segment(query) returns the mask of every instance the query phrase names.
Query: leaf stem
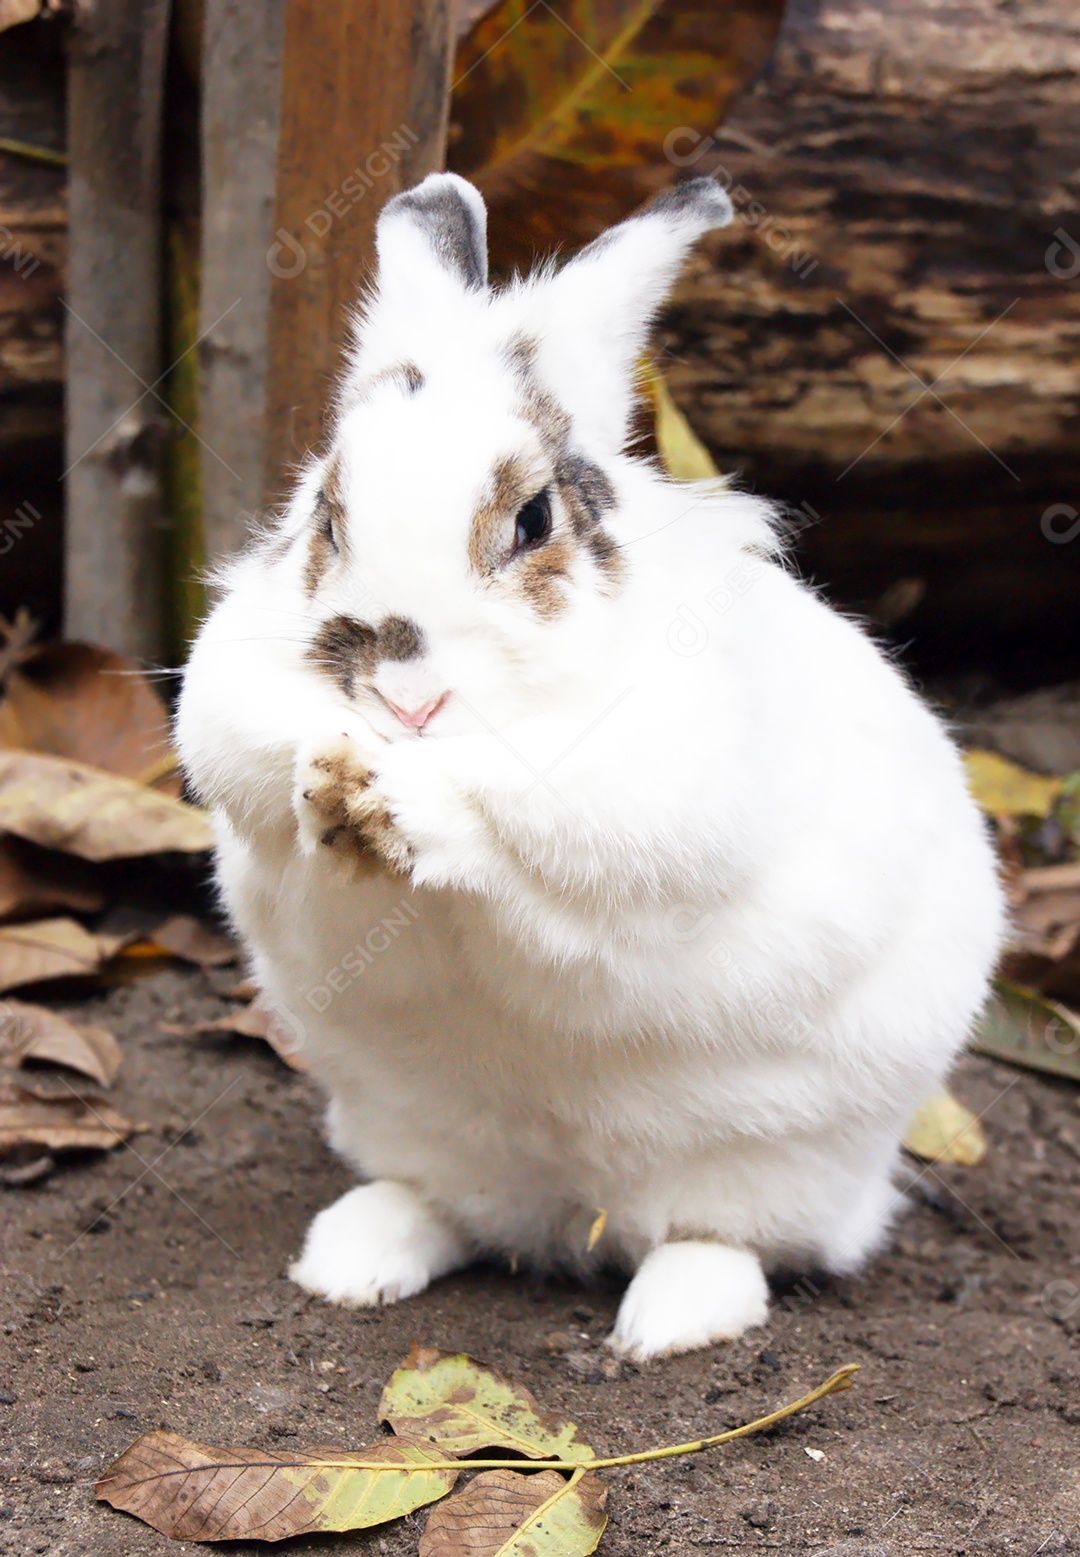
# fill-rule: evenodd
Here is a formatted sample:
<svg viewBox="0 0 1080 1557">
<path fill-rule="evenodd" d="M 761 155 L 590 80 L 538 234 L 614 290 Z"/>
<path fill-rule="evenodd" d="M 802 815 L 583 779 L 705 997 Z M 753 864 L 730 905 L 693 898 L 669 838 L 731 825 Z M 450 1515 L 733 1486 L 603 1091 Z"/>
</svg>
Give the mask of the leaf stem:
<svg viewBox="0 0 1080 1557">
<path fill-rule="evenodd" d="M 43 146 L 6 137 L 0 137 L 0 151 L 57 166 L 67 166 L 69 160 L 66 153 Z"/>
<path fill-rule="evenodd" d="M 829 1394 L 849 1389 L 860 1365 L 849 1363 L 837 1370 L 825 1381 L 803 1397 L 751 1422 L 715 1435 L 690 1442 L 614 1457 L 584 1461 L 513 1459 L 478 1459 L 464 1458 L 442 1461 L 424 1459 L 414 1464 L 383 1461 L 339 1460 L 318 1456 L 318 1468 L 322 1471 L 335 1469 L 376 1472 L 380 1474 L 412 1474 L 431 1471 L 502 1469 L 530 1472 L 550 1469 L 578 1473 L 629 1466 L 699 1452 L 766 1429 L 780 1421 L 804 1410 Z M 290 1462 L 276 1460 L 266 1463 L 276 1469 L 290 1468 Z M 313 1461 L 301 1457 L 294 1466 L 308 1467 Z M 106 1474 L 97 1484 L 105 1487 L 110 1478 Z M 252 1469 L 258 1462 L 244 1462 L 243 1468 Z M 223 1463 L 217 1468 L 234 1468 Z"/>
</svg>

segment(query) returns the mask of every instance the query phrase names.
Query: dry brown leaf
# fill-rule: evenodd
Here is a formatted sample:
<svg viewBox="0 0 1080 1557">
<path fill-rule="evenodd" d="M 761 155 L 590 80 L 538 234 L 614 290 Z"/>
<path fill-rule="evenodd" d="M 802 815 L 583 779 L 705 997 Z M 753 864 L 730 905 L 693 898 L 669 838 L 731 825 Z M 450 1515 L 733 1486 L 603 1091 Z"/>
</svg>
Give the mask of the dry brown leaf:
<svg viewBox="0 0 1080 1557">
<path fill-rule="evenodd" d="M 239 956 L 239 949 L 233 941 L 210 929 L 193 916 L 177 915 L 168 919 L 153 932 L 153 941 L 171 955 L 202 967 L 217 967 L 236 962 Z"/>
<path fill-rule="evenodd" d="M 508 1470 L 494 1470 L 478 1474 L 462 1491 L 432 1510 L 419 1545 L 419 1557 L 583 1557 L 595 1549 L 607 1523 L 605 1510 L 608 1489 L 596 1474 L 587 1474 L 570 1484 L 557 1470 L 530 1475 Z"/>
<path fill-rule="evenodd" d="M 46 1061 L 63 1066 L 89 1077 L 103 1087 L 108 1087 L 114 1081 L 122 1062 L 122 1052 L 116 1039 L 107 1029 L 95 1026 L 77 1026 L 58 1013 L 47 1008 L 15 1000 L 0 1001 L 0 1064 L 15 1068 L 27 1061 Z"/>
<path fill-rule="evenodd" d="M 84 1149 L 108 1150 L 120 1145 L 135 1132 L 136 1126 L 101 1099 L 72 1094 L 66 1097 L 40 1098 L 21 1084 L 0 1080 L 0 1153 L 8 1154 L 33 1145 L 54 1152 Z"/>
<path fill-rule="evenodd" d="M 449 1458 L 441 1448 L 390 1438 L 352 1453 L 324 1448 L 288 1451 L 213 1448 L 160 1430 L 141 1438 L 107 1470 L 94 1488 L 97 1498 L 134 1515 L 172 1539 L 200 1541 L 251 1539 L 273 1541 L 311 1532 L 359 1529 L 404 1515 L 446 1494 L 457 1480 L 457 1470 L 430 1470 L 429 1465 Z"/>
<path fill-rule="evenodd" d="M 149 789 L 130 779 L 106 773 L 67 759 L 21 751 L 0 751 L 0 829 L 48 848 L 57 849 L 94 861 L 137 857 L 164 852 L 202 852 L 211 849 L 213 840 L 209 820 L 201 810 Z"/>
<path fill-rule="evenodd" d="M 24 985 L 60 977 L 93 975 L 123 944 L 124 937 L 92 933 L 72 919 L 55 918 L 22 924 L 0 927 L 0 992 Z"/>
<path fill-rule="evenodd" d="M 89 913 L 98 912 L 104 905 L 104 897 L 91 868 L 85 862 L 57 853 L 41 849 L 19 838 L 0 835 L 0 920 L 16 918 L 39 917 L 51 910 L 66 909 Z"/>
<path fill-rule="evenodd" d="M 248 1004 L 238 1006 L 222 1017 L 189 1025 L 173 1024 L 162 1024 L 164 1030 L 177 1036 L 190 1037 L 208 1036 L 221 1033 L 229 1033 L 266 1042 L 291 1069 L 301 1072 L 307 1070 L 302 1059 L 302 1036 L 295 1023 L 283 1017 L 263 999 L 257 997 Z"/>
<path fill-rule="evenodd" d="M 164 793 L 180 796 L 180 785 L 171 741 L 167 706 L 135 661 L 108 650 L 82 643 L 59 643 L 46 646 L 24 660 L 9 678 L 5 700 L 0 707 L 0 747 L 30 750 L 76 760 L 88 766 L 143 782 L 163 769 L 168 775 L 156 786 Z"/>
<path fill-rule="evenodd" d="M 31 20 L 38 16 L 44 8 L 45 0 L 0 0 L 0 33 L 11 27 Z"/>
</svg>

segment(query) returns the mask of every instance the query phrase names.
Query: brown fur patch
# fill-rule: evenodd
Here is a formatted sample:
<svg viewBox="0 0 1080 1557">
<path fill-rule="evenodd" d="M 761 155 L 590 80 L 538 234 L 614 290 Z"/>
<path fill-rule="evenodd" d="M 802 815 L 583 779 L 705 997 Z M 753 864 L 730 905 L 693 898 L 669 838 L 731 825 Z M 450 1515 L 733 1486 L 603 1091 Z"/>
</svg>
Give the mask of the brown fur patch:
<svg viewBox="0 0 1080 1557">
<path fill-rule="evenodd" d="M 573 542 L 568 536 L 556 537 L 533 550 L 522 552 L 515 560 L 513 570 L 513 588 L 531 604 L 538 615 L 549 621 L 559 614 L 566 604 L 565 580 L 569 577 L 575 549 Z"/>
<path fill-rule="evenodd" d="M 313 530 L 303 576 L 305 591 L 309 598 L 313 595 L 336 557 L 346 547 L 346 508 L 343 475 L 340 455 L 335 453 L 328 460 L 313 512 Z"/>
<path fill-rule="evenodd" d="M 510 560 L 511 553 L 506 542 L 507 521 L 532 494 L 529 472 L 519 461 L 509 458 L 500 461 L 494 468 L 488 494 L 473 515 L 468 544 L 468 555 L 471 566 L 481 577 L 493 575 Z"/>
<path fill-rule="evenodd" d="M 397 827 L 377 792 L 375 774 L 342 744 L 341 748 L 314 759 L 310 765 L 309 782 L 303 793 L 305 801 L 315 809 L 324 825 L 320 838 L 322 845 L 365 871 L 378 865 L 395 873 L 405 873 L 411 868 L 413 849 Z"/>
<path fill-rule="evenodd" d="M 575 534 L 587 547 L 596 566 L 611 584 L 617 582 L 622 570 L 622 560 L 617 546 L 603 526 L 602 517 L 615 504 L 615 493 L 605 473 L 578 454 L 565 452 L 557 462 L 555 480 Z"/>
<path fill-rule="evenodd" d="M 357 676 L 371 673 L 377 661 L 376 647 L 378 635 L 370 625 L 344 615 L 337 615 L 324 622 L 305 653 L 308 661 L 336 681 L 347 697 L 353 696 Z"/>
<path fill-rule="evenodd" d="M 389 616 L 379 626 L 376 648 L 377 660 L 404 661 L 419 657 L 425 652 L 426 642 L 422 629 L 410 619 L 398 616 Z"/>
</svg>

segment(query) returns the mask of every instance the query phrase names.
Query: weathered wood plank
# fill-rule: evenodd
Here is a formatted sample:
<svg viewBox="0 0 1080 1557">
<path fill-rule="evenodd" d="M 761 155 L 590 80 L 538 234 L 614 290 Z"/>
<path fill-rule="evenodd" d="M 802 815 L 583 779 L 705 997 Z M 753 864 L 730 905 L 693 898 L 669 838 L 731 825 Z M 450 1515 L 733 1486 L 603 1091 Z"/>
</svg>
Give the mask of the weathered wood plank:
<svg viewBox="0 0 1080 1557">
<path fill-rule="evenodd" d="M 255 7 L 247 0 L 207 0 L 204 20 L 202 86 L 203 224 L 200 323 L 200 420 L 204 550 L 210 562 L 237 550 L 262 503 L 266 482 L 264 420 L 271 274 L 266 261 L 272 238 L 284 0 L 267 0 Z"/>
<path fill-rule="evenodd" d="M 369 0 L 361 6 L 346 0 L 286 0 L 271 295 L 270 364 L 267 394 L 267 491 L 272 500 L 281 493 L 284 475 L 317 441 L 329 384 L 346 330 L 347 313 L 372 262 L 375 218 L 386 199 L 444 163 L 452 34 L 450 0 Z"/>
<path fill-rule="evenodd" d="M 161 646 L 162 595 L 159 565 L 162 514 L 160 464 L 163 413 L 157 381 L 162 371 L 160 301 L 161 265 L 160 145 L 169 0 L 95 0 L 94 6 L 78 9 L 71 35 L 69 76 L 70 250 L 67 325 L 65 624 L 69 635 L 152 658 Z"/>
</svg>

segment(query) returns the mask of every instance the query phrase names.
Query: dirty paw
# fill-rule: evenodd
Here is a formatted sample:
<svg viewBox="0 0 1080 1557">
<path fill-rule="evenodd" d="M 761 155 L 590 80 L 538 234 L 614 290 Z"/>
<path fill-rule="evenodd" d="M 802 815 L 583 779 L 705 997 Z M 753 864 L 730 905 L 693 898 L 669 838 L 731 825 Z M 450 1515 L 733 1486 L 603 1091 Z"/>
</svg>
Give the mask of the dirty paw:
<svg viewBox="0 0 1080 1557">
<path fill-rule="evenodd" d="M 328 851 L 344 863 L 367 870 L 381 867 L 404 873 L 412 867 L 412 849 L 394 821 L 369 758 L 346 735 L 300 754 L 296 769 L 295 805 L 302 848 L 311 855 Z"/>
</svg>

